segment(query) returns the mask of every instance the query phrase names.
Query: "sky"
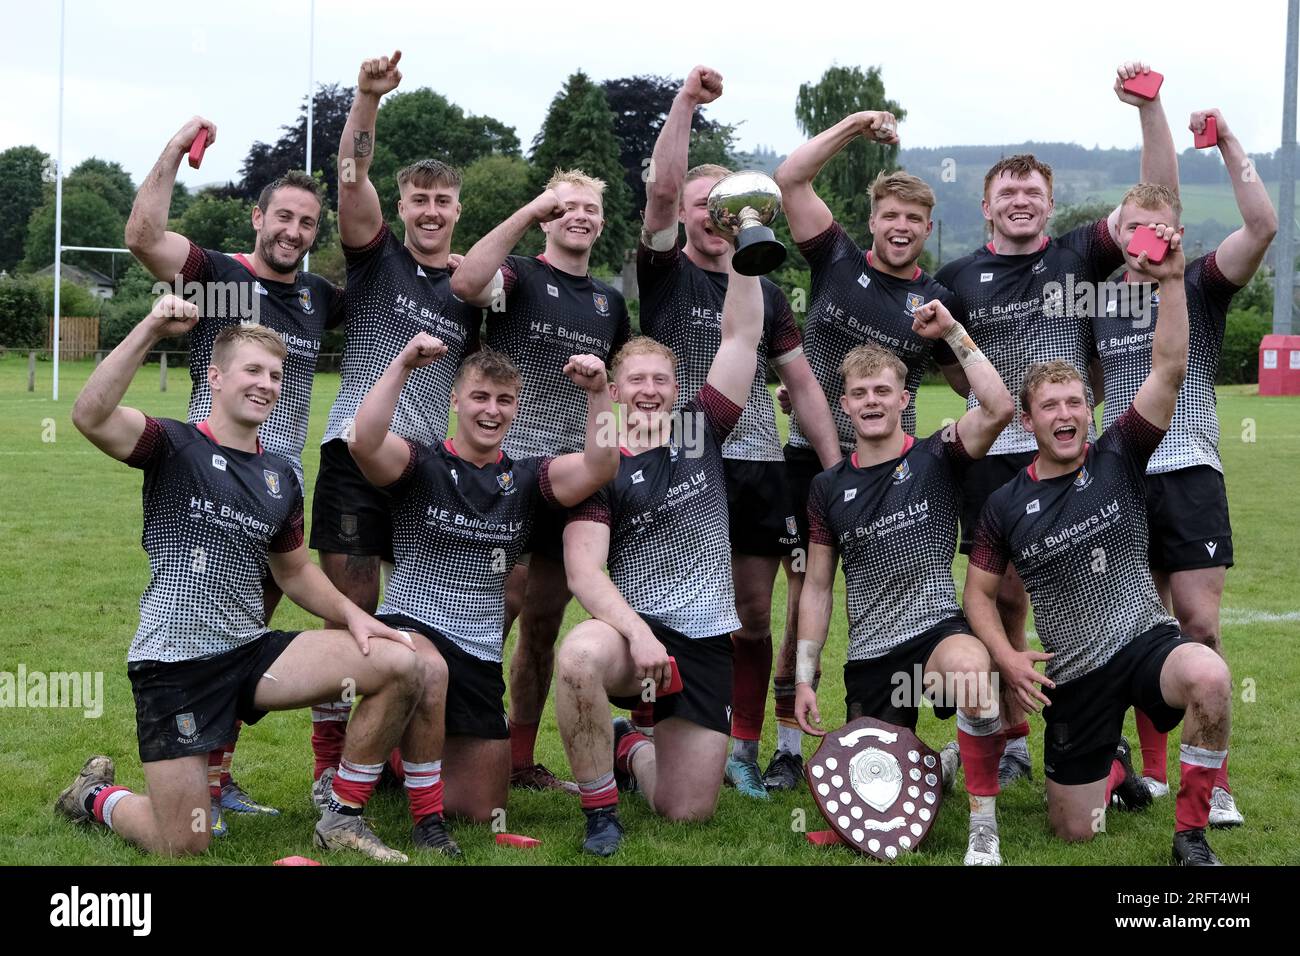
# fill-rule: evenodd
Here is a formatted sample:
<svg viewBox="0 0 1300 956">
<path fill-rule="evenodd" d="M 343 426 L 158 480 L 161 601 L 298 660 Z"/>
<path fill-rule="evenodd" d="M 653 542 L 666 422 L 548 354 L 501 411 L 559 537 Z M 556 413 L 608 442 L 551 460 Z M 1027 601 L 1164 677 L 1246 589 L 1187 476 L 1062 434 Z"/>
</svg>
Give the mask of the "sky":
<svg viewBox="0 0 1300 956">
<path fill-rule="evenodd" d="M 1216 105 L 1249 152 L 1273 151 L 1281 142 L 1286 6 L 1284 0 L 1162 3 L 1112 0 L 975 4 L 934 0 L 894 4 L 809 1 L 779 7 L 756 0 L 545 5 L 517 0 L 440 4 L 387 0 L 315 0 L 314 79 L 353 86 L 361 59 L 402 49 L 403 89 L 431 86 L 470 113 L 491 115 L 514 127 L 526 150 L 567 75 L 580 68 L 598 80 L 647 73 L 682 77 L 698 62 L 722 72 L 725 94 L 705 112 L 709 118 L 738 125 L 738 146 L 747 150 L 763 145 L 785 154 L 804 140 L 792 114 L 797 90 L 832 65 L 880 66 L 888 95 L 908 110 L 899 132 L 905 147 L 1061 141 L 1106 147 L 1134 147 L 1141 139 L 1136 111 L 1119 103 L 1111 90 L 1117 63 L 1141 57 L 1167 76 L 1162 96 L 1179 149 L 1192 145 L 1186 122 L 1192 110 Z M 183 164 L 179 179 L 192 187 L 233 178 L 254 139 L 273 143 L 295 115 L 309 81 L 310 0 L 233 0 L 201 5 L 167 0 L 67 0 L 64 138 L 65 170 L 92 155 L 119 161 L 140 183 L 170 136 L 195 112 L 217 123 L 218 139 L 198 172 Z M 0 149 L 29 143 L 55 154 L 58 129 L 59 3 L 0 0 L 0 89 Z"/>
</svg>

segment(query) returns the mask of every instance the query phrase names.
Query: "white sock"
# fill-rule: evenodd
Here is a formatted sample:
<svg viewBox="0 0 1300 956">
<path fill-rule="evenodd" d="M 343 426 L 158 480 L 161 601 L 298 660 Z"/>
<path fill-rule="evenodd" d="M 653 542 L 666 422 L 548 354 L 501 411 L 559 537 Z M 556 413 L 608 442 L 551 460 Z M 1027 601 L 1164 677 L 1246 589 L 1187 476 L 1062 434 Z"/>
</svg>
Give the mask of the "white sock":
<svg viewBox="0 0 1300 956">
<path fill-rule="evenodd" d="M 798 727 L 788 727 L 783 724 L 778 724 L 777 732 L 778 744 L 778 750 L 801 756 L 802 732 Z"/>
<path fill-rule="evenodd" d="M 756 762 L 758 757 L 758 740 L 748 740 L 734 739 L 731 754 L 732 757 L 747 762 Z"/>
</svg>

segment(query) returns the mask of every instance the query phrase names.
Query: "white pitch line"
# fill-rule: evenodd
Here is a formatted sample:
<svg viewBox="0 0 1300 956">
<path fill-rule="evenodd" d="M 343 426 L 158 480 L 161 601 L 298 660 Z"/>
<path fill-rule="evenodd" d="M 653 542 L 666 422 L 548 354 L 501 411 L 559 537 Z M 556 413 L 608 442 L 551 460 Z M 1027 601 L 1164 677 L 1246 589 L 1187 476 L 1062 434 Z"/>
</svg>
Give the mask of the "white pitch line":
<svg viewBox="0 0 1300 956">
<path fill-rule="evenodd" d="M 1232 608 L 1224 608 L 1221 613 L 1222 623 L 1235 625 L 1259 623 L 1290 622 L 1300 621 L 1300 611 L 1276 612 L 1268 612 L 1255 610 Z"/>
</svg>

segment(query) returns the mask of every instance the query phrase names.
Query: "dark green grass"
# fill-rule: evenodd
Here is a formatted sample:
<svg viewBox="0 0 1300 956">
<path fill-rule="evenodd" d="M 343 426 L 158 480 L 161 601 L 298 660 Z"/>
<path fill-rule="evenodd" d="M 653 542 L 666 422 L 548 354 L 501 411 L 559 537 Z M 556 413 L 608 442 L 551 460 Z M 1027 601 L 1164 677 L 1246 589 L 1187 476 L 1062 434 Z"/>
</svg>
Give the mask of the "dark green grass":
<svg viewBox="0 0 1300 956">
<path fill-rule="evenodd" d="M 64 363 L 61 402 L 50 401 L 50 364 L 38 365 L 38 392 L 26 393 L 26 357 L 0 357 L 0 556 L 0 671 L 103 671 L 106 703 L 98 720 L 67 709 L 0 709 L 0 864 L 134 864 L 151 861 L 101 828 L 75 829 L 54 815 L 51 803 L 91 752 L 108 753 L 118 762 L 120 782 L 138 789 L 144 782 L 135 749 L 134 708 L 124 662 L 148 572 L 140 537 L 140 474 L 105 458 L 78 435 L 68 419 L 72 399 L 91 371 L 88 363 Z M 1232 863 L 1274 864 L 1300 861 L 1294 728 L 1299 725 L 1300 663 L 1294 559 L 1297 534 L 1292 488 L 1300 463 L 1300 399 L 1256 397 L 1253 387 L 1233 387 L 1219 395 L 1238 566 L 1228 574 L 1226 643 L 1239 691 L 1234 711 L 1233 780 L 1248 826 L 1211 837 L 1220 856 Z M 724 788 L 714 820 L 694 826 L 659 821 L 637 797 L 623 800 L 629 835 L 618 862 L 641 864 L 871 864 L 844 850 L 807 845 L 801 830 L 825 828 L 806 789 L 759 804 Z M 199 862 L 207 864 L 265 864 L 291 854 L 313 856 L 308 712 L 271 714 L 244 733 L 236 759 L 236 777 L 257 797 L 284 810 L 278 819 L 229 817 L 232 833 Z M 1109 832 L 1087 846 L 1063 846 L 1048 833 L 1041 779 L 1012 787 L 998 802 L 1005 861 L 1041 865 L 1166 864 L 1173 820 L 1172 798 L 1142 816 L 1110 815 Z M 512 794 L 505 827 L 543 840 L 539 851 L 497 849 L 489 826 L 458 826 L 456 833 L 471 862 L 483 864 L 580 863 L 581 817 L 573 800 L 561 794 Z M 924 849 L 901 860 L 901 865 L 959 864 L 964 851 L 965 813 L 960 789 L 940 814 Z M 183 372 L 171 371 L 169 393 L 159 394 L 156 365 L 140 372 L 126 400 L 154 414 L 184 418 L 188 383 Z M 846 635 L 840 595 L 830 637 L 820 702 L 829 726 L 843 717 L 841 664 Z M 370 806 L 375 829 L 395 846 L 409 850 L 409 818 L 401 795 L 380 794 Z M 961 412 L 961 401 L 941 387 L 925 387 L 917 400 L 923 433 Z M 317 446 L 338 376 L 322 375 L 317 380 L 306 469 L 309 489 L 314 481 Z M 549 706 L 538 744 L 539 759 L 561 774 L 567 767 Z M 953 737 L 955 728 L 924 712 L 918 732 L 934 747 Z M 314 618 L 286 604 L 274 619 L 279 628 L 315 627 Z M 1031 743 L 1036 769 L 1041 767 L 1041 721 L 1034 720 Z M 762 751 L 765 762 L 776 739 L 770 704 Z M 784 584 L 778 581 L 773 620 L 784 620 Z M 566 629 L 584 616 L 575 602 L 566 619 Z M 1254 422 L 1254 441 L 1242 441 L 1247 419 Z M 1171 768 L 1177 768 L 1177 737 L 1171 741 Z M 1254 700 L 1241 700 L 1245 680 Z M 954 565 L 962 581 L 964 559 Z M 330 864 L 354 861 L 333 855 Z"/>
</svg>

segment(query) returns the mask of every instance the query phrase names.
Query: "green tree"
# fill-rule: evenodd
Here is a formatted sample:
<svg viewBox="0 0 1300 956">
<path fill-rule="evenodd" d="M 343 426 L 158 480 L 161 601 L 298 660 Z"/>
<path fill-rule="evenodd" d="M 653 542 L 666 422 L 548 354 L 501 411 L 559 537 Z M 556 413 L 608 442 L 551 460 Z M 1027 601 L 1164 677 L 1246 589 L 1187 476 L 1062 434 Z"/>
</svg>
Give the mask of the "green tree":
<svg viewBox="0 0 1300 956">
<path fill-rule="evenodd" d="M 34 146 L 19 146 L 0 152 L 0 215 L 0 270 L 11 271 L 23 260 L 28 224 L 33 213 L 45 201 L 43 173 L 51 159 L 48 155 Z"/>
<path fill-rule="evenodd" d="M 479 158 L 464 169 L 462 175 L 462 212 L 453 237 L 455 250 L 464 252 L 534 196 L 531 168 L 519 157 L 492 155 Z M 520 254 L 534 254 L 542 248 L 541 230 L 530 230 L 516 250 Z"/>
<path fill-rule="evenodd" d="M 552 101 L 542 128 L 533 142 L 532 154 L 534 191 L 540 191 L 555 169 L 578 169 L 607 183 L 603 205 L 606 226 L 592 254 L 592 267 L 621 272 L 626 252 L 632 247 L 635 236 L 629 190 L 625 182 L 618 137 L 615 133 L 615 120 L 603 90 L 580 71 L 569 77 L 563 88 Z"/>
<path fill-rule="evenodd" d="M 10 348 L 42 348 L 44 343 L 45 315 L 40 292 L 36 284 L 29 279 L 18 279 L 7 277 L 0 280 L 0 345 Z"/>
<path fill-rule="evenodd" d="M 118 163 L 91 157 L 81 163 L 68 174 L 64 181 L 64 194 L 73 189 L 85 189 L 102 197 L 125 219 L 129 217 L 136 193 L 136 187 L 127 171 Z"/>
<path fill-rule="evenodd" d="M 169 219 L 177 219 L 183 215 L 195 198 L 184 183 L 176 182 L 173 188 L 168 214 Z"/>
<path fill-rule="evenodd" d="M 63 199 L 63 224 L 62 241 L 64 245 L 123 247 L 125 218 L 102 196 L 83 188 L 65 188 Z M 36 271 L 54 262 L 55 200 L 52 195 L 31 214 L 25 240 L 25 256 L 22 266 L 25 271 Z M 110 270 L 107 253 L 68 252 L 63 261 L 105 272 Z"/>
<path fill-rule="evenodd" d="M 172 230 L 185 236 L 201 247 L 230 253 L 251 250 L 256 239 L 251 222 L 252 205 L 238 199 L 217 197 L 201 193 L 179 219 L 170 225 Z"/>
<path fill-rule="evenodd" d="M 805 135 L 812 137 L 833 125 L 852 113 L 883 110 L 891 112 L 901 121 L 907 114 L 898 103 L 888 98 L 879 67 L 869 67 L 865 73 L 858 67 L 832 66 L 825 71 L 818 82 L 801 84 L 797 95 L 795 113 L 798 124 Z M 866 235 L 870 210 L 869 186 L 879 172 L 898 169 L 898 147 L 874 143 L 858 137 L 831 160 L 818 176 L 817 189 L 824 199 L 827 191 L 838 195 L 844 201 L 845 217 L 842 223 L 852 236 Z"/>
<path fill-rule="evenodd" d="M 1082 202 L 1056 207 L 1049 223 L 1049 234 L 1054 238 L 1060 237 L 1082 225 L 1093 223 L 1100 219 L 1108 216 L 1114 210 L 1114 204 L 1096 200 Z"/>
</svg>

